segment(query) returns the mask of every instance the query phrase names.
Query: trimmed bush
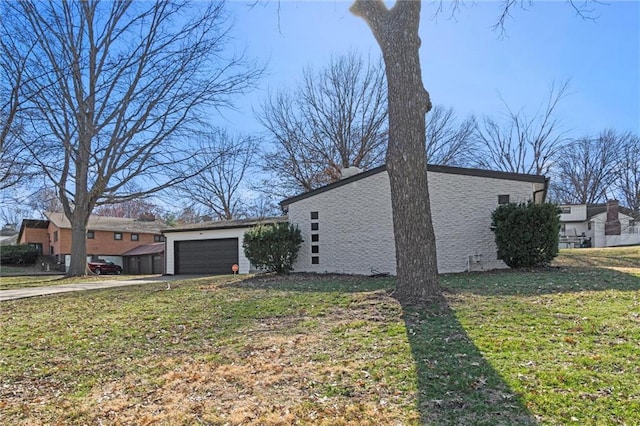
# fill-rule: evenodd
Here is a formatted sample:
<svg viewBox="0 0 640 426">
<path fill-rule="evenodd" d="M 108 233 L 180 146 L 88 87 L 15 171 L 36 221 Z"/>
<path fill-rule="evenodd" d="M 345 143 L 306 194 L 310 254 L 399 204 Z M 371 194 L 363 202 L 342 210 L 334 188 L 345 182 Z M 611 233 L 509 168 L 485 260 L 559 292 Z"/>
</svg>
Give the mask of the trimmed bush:
<svg viewBox="0 0 640 426">
<path fill-rule="evenodd" d="M 38 249 L 25 244 L 13 245 L 2 246 L 0 250 L 0 264 L 34 264 L 39 255 L 39 251 Z"/>
<path fill-rule="evenodd" d="M 531 203 L 513 203 L 500 205 L 492 214 L 492 228 L 495 234 L 498 258 L 503 260 L 507 265 L 513 268 L 535 267 L 547 264 L 558 255 L 559 232 L 560 228 L 559 216 L 560 212 L 557 206 L 550 203 L 536 204 Z"/>
<path fill-rule="evenodd" d="M 253 265 L 269 272 L 284 273 L 290 272 L 297 257 L 300 245 L 303 241 L 299 229 L 287 223 L 277 223 L 279 224 L 260 225 L 253 227 L 245 233 L 243 245 L 245 255 Z"/>
</svg>

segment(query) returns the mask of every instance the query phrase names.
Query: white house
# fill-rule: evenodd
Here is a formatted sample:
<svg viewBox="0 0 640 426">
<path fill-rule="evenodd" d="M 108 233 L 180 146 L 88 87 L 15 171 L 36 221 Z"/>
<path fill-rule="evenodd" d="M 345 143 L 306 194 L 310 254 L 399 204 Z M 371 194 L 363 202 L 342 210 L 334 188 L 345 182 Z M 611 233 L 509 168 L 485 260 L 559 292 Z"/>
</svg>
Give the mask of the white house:
<svg viewBox="0 0 640 426">
<path fill-rule="evenodd" d="M 192 224 L 163 230 L 165 238 L 165 273 L 169 275 L 178 274 L 232 274 L 232 265 L 238 265 L 238 273 L 245 274 L 253 271 L 249 261 L 245 256 L 242 245 L 245 232 L 253 226 L 262 224 L 286 222 L 286 217 L 278 217 L 274 218 L 220 221 Z"/>
<path fill-rule="evenodd" d="M 560 237 L 560 248 L 570 248 L 588 245 L 595 247 L 608 247 L 640 244 L 640 214 L 624 207 L 619 206 L 618 200 L 611 200 L 604 204 L 574 204 L 560 205 L 561 212 L 560 219 L 561 224 Z"/>
<path fill-rule="evenodd" d="M 389 179 L 385 165 L 343 179 L 339 181 L 281 202 L 290 222 L 298 226 L 304 239 L 294 269 L 299 272 L 338 273 L 357 274 L 396 273 L 395 251 Z M 500 203 L 533 201 L 542 202 L 546 196 L 547 182 L 544 176 L 519 174 L 473 169 L 429 165 L 428 174 L 433 222 L 436 238 L 438 268 L 440 273 L 458 272 L 473 270 L 504 268 L 505 264 L 497 259 L 494 233 L 490 230 L 491 214 Z"/>
</svg>

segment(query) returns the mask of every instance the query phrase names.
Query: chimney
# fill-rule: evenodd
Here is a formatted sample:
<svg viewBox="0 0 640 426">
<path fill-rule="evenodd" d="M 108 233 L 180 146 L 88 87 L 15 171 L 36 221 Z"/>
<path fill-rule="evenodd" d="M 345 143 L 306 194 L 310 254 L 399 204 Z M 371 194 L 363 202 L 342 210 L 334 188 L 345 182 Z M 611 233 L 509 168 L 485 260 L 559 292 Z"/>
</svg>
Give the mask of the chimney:
<svg viewBox="0 0 640 426">
<path fill-rule="evenodd" d="M 621 224 L 619 220 L 619 206 L 617 200 L 609 200 L 606 205 L 607 207 L 607 217 L 605 225 L 605 235 L 621 235 Z"/>
<path fill-rule="evenodd" d="M 340 170 L 341 174 L 341 179 L 343 179 L 359 174 L 361 171 L 361 169 L 355 166 L 351 166 L 349 167 L 343 168 Z"/>
</svg>

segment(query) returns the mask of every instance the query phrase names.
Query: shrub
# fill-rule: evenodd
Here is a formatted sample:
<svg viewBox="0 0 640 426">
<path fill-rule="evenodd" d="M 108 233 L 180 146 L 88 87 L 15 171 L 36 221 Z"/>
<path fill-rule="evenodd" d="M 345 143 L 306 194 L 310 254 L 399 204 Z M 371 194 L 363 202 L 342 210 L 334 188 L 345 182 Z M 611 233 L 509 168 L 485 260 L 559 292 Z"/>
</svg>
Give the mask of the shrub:
<svg viewBox="0 0 640 426">
<path fill-rule="evenodd" d="M 260 225 L 253 227 L 245 233 L 243 245 L 245 255 L 250 261 L 255 266 L 270 272 L 282 273 L 286 273 L 292 270 L 292 266 L 297 257 L 302 238 L 299 229 L 287 223 L 277 223 L 279 224 Z"/>
<path fill-rule="evenodd" d="M 531 203 L 513 203 L 500 205 L 492 214 L 492 228 L 495 234 L 498 258 L 503 260 L 507 265 L 513 268 L 532 267 L 548 264 L 558 254 L 559 232 L 560 228 L 559 217 L 560 212 L 557 205 L 548 203 L 536 204 Z"/>
<path fill-rule="evenodd" d="M 12 245 L 2 246 L 0 250 L 0 264 L 34 264 L 39 254 L 39 249 L 23 244 L 20 245 Z"/>
</svg>

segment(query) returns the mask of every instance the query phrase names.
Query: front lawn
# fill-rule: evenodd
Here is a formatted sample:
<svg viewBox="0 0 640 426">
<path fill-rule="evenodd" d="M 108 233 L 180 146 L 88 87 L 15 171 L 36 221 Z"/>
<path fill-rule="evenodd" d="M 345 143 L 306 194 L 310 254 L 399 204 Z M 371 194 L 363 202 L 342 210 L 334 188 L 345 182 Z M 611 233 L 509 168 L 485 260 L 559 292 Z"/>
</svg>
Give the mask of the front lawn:
<svg viewBox="0 0 640 426">
<path fill-rule="evenodd" d="M 640 425 L 640 362 L 640 263 L 625 264 L 625 271 L 567 266 L 581 263 L 563 253 L 559 262 L 566 266 L 529 272 L 517 271 L 449 275 L 441 277 L 447 303 L 429 308 L 401 307 L 389 294 L 394 284 L 392 278 L 291 275 L 283 278 L 267 276 L 243 280 L 231 276 L 175 281 L 168 290 L 164 283 L 3 302 L 0 308 L 0 424 L 148 424 L 159 425 L 216 424 L 493 425 L 560 424 L 601 425 Z"/>
</svg>

